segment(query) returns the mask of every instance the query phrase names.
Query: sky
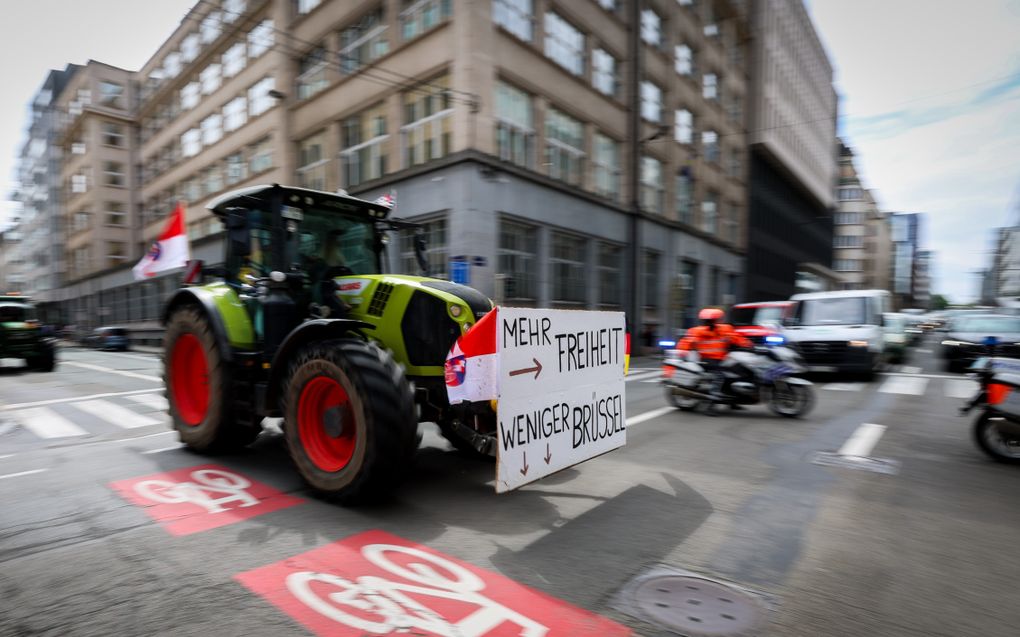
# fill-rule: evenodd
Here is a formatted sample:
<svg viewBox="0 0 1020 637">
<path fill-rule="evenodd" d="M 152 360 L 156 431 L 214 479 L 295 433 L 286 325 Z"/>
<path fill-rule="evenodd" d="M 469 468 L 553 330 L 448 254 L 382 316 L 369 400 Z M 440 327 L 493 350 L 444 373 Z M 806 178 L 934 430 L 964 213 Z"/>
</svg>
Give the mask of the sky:
<svg viewBox="0 0 1020 637">
<path fill-rule="evenodd" d="M 935 251 L 933 290 L 959 302 L 973 299 L 979 286 L 975 271 L 988 265 L 992 228 L 1015 222 L 1020 215 L 1020 0 L 804 0 L 835 69 L 835 86 L 841 98 L 839 130 L 856 153 L 857 168 L 885 211 L 927 213 L 922 245 Z M 24 138 L 27 106 L 49 70 L 94 59 L 132 70 L 139 69 L 176 27 L 195 0 L 37 0 L 10 3 L 0 24 L 0 59 L 6 60 L 2 76 L 4 89 L 0 104 L 0 228 L 14 205 L 6 201 L 12 190 L 15 159 Z"/>
<path fill-rule="evenodd" d="M 881 210 L 926 213 L 921 244 L 935 251 L 933 291 L 958 302 L 973 301 L 979 292 L 976 270 L 989 266 L 992 228 L 1020 221 L 1020 0 L 806 0 L 807 7 L 835 69 L 835 86 L 840 98 L 840 133 L 856 154 L 855 161 L 865 187 L 873 190 Z"/>
</svg>

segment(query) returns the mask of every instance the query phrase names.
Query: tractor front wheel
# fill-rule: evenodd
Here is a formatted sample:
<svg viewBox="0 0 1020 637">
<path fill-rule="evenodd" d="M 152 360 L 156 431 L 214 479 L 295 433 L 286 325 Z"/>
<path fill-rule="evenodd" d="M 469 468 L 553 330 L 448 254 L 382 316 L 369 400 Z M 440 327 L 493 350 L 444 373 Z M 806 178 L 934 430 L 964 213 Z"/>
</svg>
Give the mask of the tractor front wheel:
<svg viewBox="0 0 1020 637">
<path fill-rule="evenodd" d="M 184 306 L 174 310 L 167 323 L 164 339 L 164 378 L 171 419 L 181 441 L 191 449 L 200 452 L 215 452 L 236 449 L 251 443 L 259 433 L 258 428 L 241 426 L 235 423 L 230 407 L 230 371 L 220 351 L 208 319 L 200 309 L 194 306 Z"/>
<path fill-rule="evenodd" d="M 405 473 L 417 445 L 417 425 L 412 393 L 405 375 L 390 355 L 371 343 L 353 337 L 310 344 L 298 354 L 291 366 L 284 399 L 284 431 L 290 454 L 300 474 L 311 487 L 346 504 L 353 504 L 373 499 L 395 486 Z"/>
</svg>

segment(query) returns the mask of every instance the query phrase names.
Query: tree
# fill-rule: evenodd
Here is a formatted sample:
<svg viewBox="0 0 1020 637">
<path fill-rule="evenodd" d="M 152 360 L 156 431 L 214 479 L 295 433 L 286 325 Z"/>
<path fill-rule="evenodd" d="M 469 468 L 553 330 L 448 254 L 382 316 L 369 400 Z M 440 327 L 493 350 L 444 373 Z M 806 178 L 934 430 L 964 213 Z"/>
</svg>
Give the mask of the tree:
<svg viewBox="0 0 1020 637">
<path fill-rule="evenodd" d="M 931 296 L 931 308 L 936 311 L 944 310 L 950 305 L 948 300 L 944 295 L 936 294 Z"/>
</svg>

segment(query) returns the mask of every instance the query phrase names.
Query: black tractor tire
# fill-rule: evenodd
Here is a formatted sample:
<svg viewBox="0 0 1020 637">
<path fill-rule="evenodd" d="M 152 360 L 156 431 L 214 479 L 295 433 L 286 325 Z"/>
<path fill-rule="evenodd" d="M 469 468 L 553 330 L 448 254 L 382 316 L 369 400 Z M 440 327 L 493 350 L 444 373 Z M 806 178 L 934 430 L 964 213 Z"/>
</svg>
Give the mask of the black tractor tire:
<svg viewBox="0 0 1020 637">
<path fill-rule="evenodd" d="M 32 371 L 47 372 L 53 372 L 56 367 L 56 358 L 54 349 L 50 346 L 40 355 L 26 360 L 27 365 Z"/>
<path fill-rule="evenodd" d="M 470 442 L 457 433 L 455 429 L 451 417 L 437 422 L 441 434 L 451 445 L 455 450 L 466 457 L 479 460 L 495 462 L 495 456 L 484 453 L 475 448 Z"/>
<path fill-rule="evenodd" d="M 411 387 L 403 371 L 390 354 L 371 342 L 351 337 L 310 343 L 296 355 L 290 365 L 283 398 L 284 434 L 290 455 L 300 475 L 315 490 L 342 504 L 358 504 L 378 499 L 394 488 L 407 473 L 418 445 L 416 412 Z"/>
<path fill-rule="evenodd" d="M 178 433 L 180 441 L 193 451 L 211 453 L 234 451 L 251 443 L 260 434 L 260 428 L 240 425 L 236 423 L 230 401 L 231 373 L 229 366 L 224 360 L 209 320 L 203 310 L 194 305 L 185 305 L 174 309 L 166 324 L 163 358 L 165 392 L 173 427 Z"/>
</svg>

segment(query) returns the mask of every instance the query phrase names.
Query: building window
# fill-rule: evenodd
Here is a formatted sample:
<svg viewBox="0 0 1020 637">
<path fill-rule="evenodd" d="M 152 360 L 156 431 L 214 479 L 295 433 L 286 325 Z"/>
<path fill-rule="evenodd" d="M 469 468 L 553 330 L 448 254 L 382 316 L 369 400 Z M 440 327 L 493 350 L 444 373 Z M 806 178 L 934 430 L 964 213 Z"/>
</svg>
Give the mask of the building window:
<svg viewBox="0 0 1020 637">
<path fill-rule="evenodd" d="M 223 173 L 221 165 L 216 163 L 206 169 L 202 175 L 202 182 L 203 190 L 206 195 L 211 195 L 217 193 L 222 190 L 224 186 Z"/>
<path fill-rule="evenodd" d="M 644 9 L 641 13 L 640 31 L 642 40 L 646 43 L 657 48 L 662 46 L 661 16 L 652 9 Z"/>
<path fill-rule="evenodd" d="M 702 149 L 705 160 L 718 164 L 720 158 L 719 141 L 718 134 L 714 131 L 708 130 L 702 132 Z"/>
<path fill-rule="evenodd" d="M 675 199 L 675 203 L 677 218 L 680 222 L 692 226 L 694 225 L 693 214 L 693 182 L 688 169 L 684 168 L 676 175 L 675 186 L 676 190 Z"/>
<path fill-rule="evenodd" d="M 547 11 L 545 15 L 545 55 L 571 73 L 579 76 L 584 73 L 585 36 L 581 31 L 552 11 Z"/>
<path fill-rule="evenodd" d="M 732 147 L 728 155 L 727 168 L 727 173 L 730 177 L 737 178 L 742 178 L 742 172 L 741 149 L 738 147 Z"/>
<path fill-rule="evenodd" d="M 685 109 L 675 110 L 675 139 L 678 143 L 689 144 L 693 143 L 693 114 L 688 110 Z"/>
<path fill-rule="evenodd" d="M 550 274 L 552 281 L 551 300 L 555 303 L 585 304 L 586 299 L 586 277 L 588 270 L 586 254 L 587 243 L 585 239 L 564 233 L 554 232 L 551 237 Z"/>
<path fill-rule="evenodd" d="M 222 123 L 222 115 L 218 112 L 205 118 L 200 124 L 202 136 L 202 145 L 209 146 L 221 140 L 223 134 Z"/>
<path fill-rule="evenodd" d="M 91 214 L 87 211 L 79 211 L 74 213 L 72 227 L 74 232 L 78 232 L 89 229 L 91 222 Z"/>
<path fill-rule="evenodd" d="M 87 272 L 90 266 L 90 260 L 89 247 L 87 246 L 75 249 L 73 254 L 74 270 L 79 274 Z"/>
<path fill-rule="evenodd" d="M 202 133 L 199 129 L 192 129 L 181 135 L 181 152 L 184 157 L 191 157 L 196 155 L 200 152 L 202 145 L 201 137 Z"/>
<path fill-rule="evenodd" d="M 837 225 L 857 225 L 862 223 L 861 213 L 857 212 L 837 212 L 835 216 L 834 223 Z"/>
<path fill-rule="evenodd" d="M 82 141 L 74 141 L 71 145 L 71 153 L 77 155 L 82 155 L 86 153 L 86 144 Z"/>
<path fill-rule="evenodd" d="M 248 96 L 249 112 L 250 116 L 255 117 L 270 109 L 274 105 L 274 101 L 270 94 L 274 87 L 274 79 L 271 77 L 265 77 L 248 89 Z"/>
<path fill-rule="evenodd" d="M 620 144 L 611 138 L 596 132 L 593 139 L 593 168 L 594 188 L 596 193 L 616 201 L 619 195 L 620 187 Z"/>
<path fill-rule="evenodd" d="M 314 49 L 300 59 L 297 80 L 297 99 L 306 99 L 320 92 L 328 87 L 327 66 L 325 49 L 321 46 Z"/>
<path fill-rule="evenodd" d="M 119 265 L 128 258 L 125 252 L 125 243 L 118 241 L 107 242 L 107 267 L 115 267 Z"/>
<path fill-rule="evenodd" d="M 701 209 L 701 229 L 705 232 L 714 235 L 718 234 L 718 221 L 717 194 L 710 192 L 703 198 Z"/>
<path fill-rule="evenodd" d="M 685 76 L 692 76 L 694 67 L 693 64 L 693 52 L 690 46 L 686 45 L 677 45 L 675 48 L 675 69 L 678 74 Z"/>
<path fill-rule="evenodd" d="M 298 143 L 298 186 L 318 190 L 326 190 L 326 174 L 329 161 L 325 156 L 323 151 L 325 132 L 319 132 Z"/>
<path fill-rule="evenodd" d="M 180 94 L 180 104 L 182 109 L 192 109 L 199 103 L 200 95 L 200 86 L 198 82 L 191 82 L 182 87 Z"/>
<path fill-rule="evenodd" d="M 224 0 L 223 5 L 224 18 L 227 23 L 231 23 L 245 11 L 246 5 L 246 0 Z"/>
<path fill-rule="evenodd" d="M 123 187 L 126 182 L 124 171 L 124 165 L 119 162 L 109 162 L 104 162 L 103 172 L 105 185 L 115 187 Z"/>
<path fill-rule="evenodd" d="M 404 166 L 409 167 L 449 155 L 451 147 L 451 133 L 453 109 L 451 101 L 448 76 L 442 76 L 416 89 L 406 92 L 403 97 L 404 115 L 404 124 L 401 128 L 402 145 L 404 152 Z"/>
<path fill-rule="evenodd" d="M 727 213 L 724 219 L 724 225 L 723 238 L 735 246 L 738 242 L 739 224 L 739 205 L 735 203 L 730 203 L 727 208 Z"/>
<path fill-rule="evenodd" d="M 214 63 L 207 66 L 200 74 L 201 92 L 207 95 L 212 93 L 220 87 L 221 83 L 221 65 L 218 63 Z"/>
<path fill-rule="evenodd" d="M 704 25 L 704 35 L 707 37 L 715 37 L 719 35 L 719 29 L 717 24 L 712 23 Z"/>
<path fill-rule="evenodd" d="M 386 23 L 383 9 L 381 8 L 368 14 L 356 23 L 341 31 L 341 39 L 339 55 L 342 72 L 346 74 L 354 73 L 363 66 L 388 53 L 388 41 L 386 37 Z"/>
<path fill-rule="evenodd" d="M 410 40 L 423 34 L 450 17 L 451 13 L 451 0 L 404 0 L 405 9 L 400 13 L 401 32 L 403 40 Z"/>
<path fill-rule="evenodd" d="M 742 97 L 736 94 L 729 94 L 728 107 L 727 109 L 728 115 L 731 121 L 737 124 L 742 123 L 743 113 Z"/>
<path fill-rule="evenodd" d="M 659 305 L 660 256 L 659 252 L 652 250 L 644 250 L 642 256 L 642 269 L 644 288 L 644 307 L 649 308 L 657 308 Z"/>
<path fill-rule="evenodd" d="M 840 188 L 838 193 L 840 201 L 846 201 L 862 199 L 862 189 L 853 187 L 849 188 Z"/>
<path fill-rule="evenodd" d="M 598 300 L 600 308 L 606 309 L 619 308 L 622 304 L 622 289 L 624 266 L 623 260 L 624 256 L 624 251 L 622 246 L 601 241 L 598 245 L 598 255 L 597 270 L 599 295 Z"/>
<path fill-rule="evenodd" d="M 123 108 L 122 97 L 124 93 L 124 87 L 120 84 L 107 81 L 100 81 L 99 86 L 100 104 L 104 106 L 108 106 L 116 108 Z"/>
<path fill-rule="evenodd" d="M 299 15 L 303 15 L 309 13 L 317 7 L 321 2 L 321 0 L 297 0 L 297 11 Z"/>
<path fill-rule="evenodd" d="M 200 35 L 202 43 L 207 44 L 215 41 L 221 31 L 221 17 L 219 11 L 211 11 L 202 21 L 200 25 Z"/>
<path fill-rule="evenodd" d="M 127 217 L 123 202 L 110 201 L 106 203 L 106 225 L 113 226 L 126 226 Z"/>
<path fill-rule="evenodd" d="M 498 81 L 495 93 L 495 116 L 497 121 L 496 140 L 497 151 L 500 159 L 530 168 L 533 161 L 533 143 L 534 135 L 532 106 L 530 95 L 516 88 Z"/>
<path fill-rule="evenodd" d="M 863 262 L 862 260 L 850 259 L 834 259 L 834 270 L 842 272 L 854 272 L 863 270 L 862 266 Z"/>
<path fill-rule="evenodd" d="M 247 164 L 242 153 L 234 153 L 226 157 L 226 184 L 231 185 L 239 182 L 247 177 Z"/>
<path fill-rule="evenodd" d="M 594 49 L 592 53 L 592 79 L 593 85 L 596 89 L 604 94 L 612 96 L 617 96 L 619 89 L 619 83 L 617 75 L 617 60 L 610 54 L 602 49 Z"/>
<path fill-rule="evenodd" d="M 615 10 L 617 5 L 615 0 L 597 0 L 597 3 L 604 9 L 611 12 Z"/>
<path fill-rule="evenodd" d="M 706 73 L 703 77 L 703 98 L 714 100 L 718 98 L 718 78 L 716 74 L 712 73 Z"/>
<path fill-rule="evenodd" d="M 246 61 L 246 50 L 244 41 L 240 41 L 231 46 L 222 56 L 222 64 L 223 76 L 228 78 L 236 75 L 242 71 L 245 67 Z"/>
<path fill-rule="evenodd" d="M 661 122 L 662 100 L 662 91 L 657 85 L 649 81 L 642 81 L 640 89 L 641 95 L 641 114 L 643 118 L 652 122 Z"/>
<path fill-rule="evenodd" d="M 836 235 L 834 238 L 834 248 L 863 248 L 864 244 L 864 237 L 859 235 Z"/>
<path fill-rule="evenodd" d="M 386 142 L 388 135 L 385 113 L 385 104 L 380 104 L 362 113 L 346 119 L 343 124 L 343 150 L 340 154 L 343 174 L 344 186 L 348 188 L 382 176 L 387 172 Z"/>
<path fill-rule="evenodd" d="M 498 271 L 507 276 L 505 294 L 506 300 L 535 300 L 537 296 L 535 275 L 537 258 L 536 252 L 537 240 L 537 229 L 533 226 L 501 219 L 500 224 L 498 264 Z"/>
<path fill-rule="evenodd" d="M 242 95 L 232 100 L 225 105 L 223 109 L 223 127 L 226 132 L 237 130 L 247 122 L 247 101 L 246 97 Z"/>
<path fill-rule="evenodd" d="M 124 132 L 122 126 L 114 123 L 104 122 L 102 125 L 102 136 L 103 144 L 116 147 L 123 147 L 124 143 Z"/>
<path fill-rule="evenodd" d="M 420 223 L 424 232 L 426 244 L 425 255 L 429 270 L 429 276 L 442 279 L 448 279 L 448 241 L 447 222 L 445 218 L 440 218 Z M 414 246 L 416 232 L 412 230 L 401 230 L 400 235 L 400 272 L 407 273 L 414 273 L 420 270 Z"/>
<path fill-rule="evenodd" d="M 271 48 L 274 44 L 273 20 L 263 20 L 248 33 L 248 54 L 250 58 L 254 59 L 259 57 Z"/>
<path fill-rule="evenodd" d="M 190 63 L 197 57 L 200 49 L 199 35 L 196 33 L 191 33 L 182 40 L 181 47 L 181 58 L 183 63 Z"/>
<path fill-rule="evenodd" d="M 273 167 L 272 151 L 271 140 L 267 137 L 254 144 L 250 148 L 249 156 L 250 158 L 249 163 L 250 173 L 254 175 L 258 173 L 269 169 Z"/>
<path fill-rule="evenodd" d="M 533 19 L 533 0 L 493 0 L 493 17 L 494 23 L 502 27 L 517 37 L 525 41 L 532 41 Z"/>
<path fill-rule="evenodd" d="M 648 212 L 662 213 L 664 193 L 661 162 L 654 158 L 642 155 L 640 169 L 640 201 L 642 209 Z"/>
<path fill-rule="evenodd" d="M 546 114 L 545 128 L 546 136 L 546 149 L 545 160 L 550 177 L 562 180 L 573 185 L 580 185 L 582 179 L 584 151 L 583 126 L 581 122 L 555 109 L 550 107 Z"/>
<path fill-rule="evenodd" d="M 172 52 L 167 55 L 164 61 L 164 69 L 163 76 L 171 78 L 175 77 L 180 74 L 181 66 L 181 57 L 179 52 Z"/>
</svg>

